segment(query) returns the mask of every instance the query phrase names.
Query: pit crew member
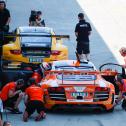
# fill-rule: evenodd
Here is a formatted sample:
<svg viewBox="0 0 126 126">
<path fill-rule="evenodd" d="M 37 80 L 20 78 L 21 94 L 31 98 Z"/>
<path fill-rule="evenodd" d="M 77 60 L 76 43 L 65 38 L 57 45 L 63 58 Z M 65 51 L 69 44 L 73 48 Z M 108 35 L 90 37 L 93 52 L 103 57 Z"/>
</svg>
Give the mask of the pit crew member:
<svg viewBox="0 0 126 126">
<path fill-rule="evenodd" d="M 39 121 L 44 118 L 45 118 L 46 114 L 44 111 L 43 98 L 43 93 L 44 93 L 41 87 L 37 84 L 36 83 L 35 79 L 34 78 L 30 78 L 28 82 L 28 87 L 26 88 L 25 95 L 25 100 L 24 100 L 26 107 L 25 111 L 23 115 L 23 121 L 26 122 L 27 122 L 29 117 L 37 110 L 38 115 L 36 116 L 35 121 Z"/>
<path fill-rule="evenodd" d="M 126 79 L 123 79 L 121 75 L 118 75 L 115 77 L 116 83 L 118 85 L 119 89 L 119 95 L 116 101 L 115 100 L 115 104 L 118 104 L 123 98 L 122 107 L 126 112 Z"/>
<path fill-rule="evenodd" d="M 79 23 L 78 22 L 75 28 L 75 34 L 77 38 L 76 41 L 77 39 L 77 46 L 76 50 L 77 48 L 77 52 L 79 55 L 79 59 L 82 59 L 89 60 L 90 49 L 89 48 L 89 36 L 91 33 L 92 29 L 90 25 L 90 22 L 89 24 L 86 20 L 85 22 L 84 15 L 83 13 L 79 13 L 78 15 Z"/>
<path fill-rule="evenodd" d="M 23 94 L 21 90 L 24 85 L 24 80 L 22 79 L 20 79 L 15 82 L 10 82 L 3 87 L 1 91 L 0 97 L 3 103 L 3 107 L 8 109 L 14 114 L 21 114 L 23 113 L 19 110 L 18 105 L 19 105 L 21 100 L 22 100 Z"/>
</svg>

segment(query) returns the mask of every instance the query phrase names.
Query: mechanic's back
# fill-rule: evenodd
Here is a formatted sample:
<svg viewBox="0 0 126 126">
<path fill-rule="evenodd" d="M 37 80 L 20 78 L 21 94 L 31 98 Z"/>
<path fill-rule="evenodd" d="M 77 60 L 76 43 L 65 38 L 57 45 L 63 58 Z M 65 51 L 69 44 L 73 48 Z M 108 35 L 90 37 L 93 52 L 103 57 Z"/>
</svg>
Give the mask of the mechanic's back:
<svg viewBox="0 0 126 126">
<path fill-rule="evenodd" d="M 38 121 L 45 117 L 44 107 L 43 102 L 43 96 L 44 94 L 42 88 L 38 85 L 36 83 L 34 78 L 30 78 L 28 83 L 29 85 L 30 86 L 26 89 L 25 94 L 25 103 L 26 107 L 25 111 L 23 115 L 23 118 L 24 122 L 28 121 L 28 119 L 35 111 L 36 109 L 38 114 L 38 115 L 35 119 L 35 121 Z"/>
</svg>

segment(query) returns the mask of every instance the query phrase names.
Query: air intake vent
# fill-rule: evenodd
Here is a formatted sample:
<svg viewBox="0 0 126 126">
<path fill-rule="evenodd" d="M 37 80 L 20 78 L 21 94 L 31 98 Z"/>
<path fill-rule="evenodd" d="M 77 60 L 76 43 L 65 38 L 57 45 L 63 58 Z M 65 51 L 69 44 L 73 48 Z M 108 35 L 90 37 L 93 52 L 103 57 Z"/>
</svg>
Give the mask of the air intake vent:
<svg viewBox="0 0 126 126">
<path fill-rule="evenodd" d="M 103 101 L 108 100 L 109 96 L 109 92 L 107 91 L 97 91 L 96 93 L 95 91 L 94 97 L 94 101 Z"/>
<path fill-rule="evenodd" d="M 66 97 L 64 88 L 62 87 L 52 87 L 48 88 L 48 90 L 49 96 L 51 100 L 60 101 L 66 101 Z"/>
</svg>

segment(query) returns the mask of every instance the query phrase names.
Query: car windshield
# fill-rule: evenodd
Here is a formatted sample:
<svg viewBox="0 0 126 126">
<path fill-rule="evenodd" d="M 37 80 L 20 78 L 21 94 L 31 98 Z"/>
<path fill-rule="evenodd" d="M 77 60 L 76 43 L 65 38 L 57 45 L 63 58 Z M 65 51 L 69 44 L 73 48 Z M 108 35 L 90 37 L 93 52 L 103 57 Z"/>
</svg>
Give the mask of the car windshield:
<svg viewBox="0 0 126 126">
<path fill-rule="evenodd" d="M 64 80 L 69 81 L 91 81 L 96 80 L 96 75 L 77 75 L 73 74 L 75 75 L 70 75 L 58 74 L 57 77 L 57 79 L 62 80 L 66 81 Z"/>
<path fill-rule="evenodd" d="M 33 33 L 33 32 L 32 33 L 21 33 L 21 35 L 24 35 L 25 34 L 25 35 L 29 35 L 29 36 L 23 36 L 23 37 L 20 37 L 20 40 L 23 45 L 25 43 L 26 44 L 26 43 L 32 43 L 32 44 L 39 43 L 42 44 L 43 43 L 44 44 L 44 43 L 51 43 L 52 38 L 51 37 L 48 37 L 48 35 L 52 35 L 48 33 Z M 37 36 L 37 35 L 46 35 L 41 37 L 41 36 Z M 34 35 L 34 36 L 31 36 Z M 35 35 L 36 35 L 36 36 Z M 46 36 L 47 35 L 47 36 Z"/>
</svg>

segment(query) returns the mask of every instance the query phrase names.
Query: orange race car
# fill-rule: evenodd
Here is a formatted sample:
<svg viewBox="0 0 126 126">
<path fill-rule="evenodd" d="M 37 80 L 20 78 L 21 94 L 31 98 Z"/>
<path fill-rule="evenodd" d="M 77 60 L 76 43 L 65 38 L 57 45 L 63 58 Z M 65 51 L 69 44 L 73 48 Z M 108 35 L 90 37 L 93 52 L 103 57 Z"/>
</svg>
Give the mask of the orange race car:
<svg viewBox="0 0 126 126">
<path fill-rule="evenodd" d="M 79 62 L 76 60 L 64 60 L 62 61 L 53 61 L 51 67 L 47 65 L 47 67 L 48 71 L 45 72 L 45 76 L 40 83 L 43 88 L 44 88 L 45 94 L 45 108 L 49 109 L 62 108 L 73 108 L 71 109 L 77 108 L 88 109 L 86 108 L 93 109 L 100 109 L 112 112 L 114 109 L 113 103 L 114 105 L 115 88 L 113 83 L 111 83 L 112 79 L 118 74 L 117 70 L 107 69 L 101 69 L 105 66 L 101 66 L 100 69 L 102 71 L 97 71 L 93 63 L 89 62 Z M 107 79 L 108 81 L 104 80 Z"/>
<path fill-rule="evenodd" d="M 116 85 L 115 81 L 115 77 L 117 74 L 121 74 L 124 78 L 126 77 L 124 68 L 120 65 L 119 64 L 107 63 L 100 66 L 99 71 L 95 68 L 94 64 L 90 62 L 80 62 L 76 60 L 63 60 L 61 61 L 54 61 L 51 63 L 47 63 L 43 62 L 42 65 L 33 64 L 29 64 L 21 63 L 19 66 L 19 62 L 16 67 L 16 64 L 10 64 L 10 62 L 6 62 L 3 64 L 3 68 L 5 72 L 9 73 L 8 71 L 12 72 L 13 70 L 17 72 L 17 71 L 21 71 L 21 73 L 26 73 L 26 77 L 31 77 L 35 78 L 37 83 L 40 83 L 41 87 L 44 89 L 45 107 L 46 109 L 61 108 L 68 108 L 72 109 L 77 108 L 88 109 L 86 108 L 93 109 L 102 109 L 111 112 L 114 110 L 114 106 L 113 106 L 115 98 L 115 94 L 118 94 L 118 88 Z"/>
</svg>

